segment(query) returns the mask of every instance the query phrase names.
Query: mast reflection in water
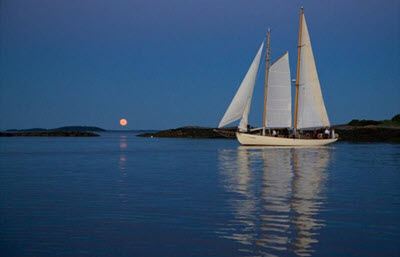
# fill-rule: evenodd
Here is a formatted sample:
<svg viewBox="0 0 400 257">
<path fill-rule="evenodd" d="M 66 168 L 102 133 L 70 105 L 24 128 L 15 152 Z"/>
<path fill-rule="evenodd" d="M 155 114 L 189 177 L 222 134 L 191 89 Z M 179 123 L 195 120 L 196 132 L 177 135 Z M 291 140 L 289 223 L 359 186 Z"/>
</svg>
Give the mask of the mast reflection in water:
<svg viewBox="0 0 400 257">
<path fill-rule="evenodd" d="M 322 210 L 326 200 L 324 196 L 324 185 L 327 175 L 325 170 L 331 158 L 330 148 L 326 147 L 310 148 L 291 148 L 251 147 L 241 146 L 236 150 L 219 150 L 218 155 L 220 178 L 222 185 L 226 192 L 227 201 L 232 215 L 230 219 L 220 226 L 217 232 L 221 237 L 234 240 L 241 245 L 240 250 L 248 255 L 279 256 L 291 254 L 295 256 L 310 256 L 313 252 L 313 244 L 317 243 L 320 228 L 324 226 L 324 220 L 319 219 L 318 215 Z"/>
</svg>

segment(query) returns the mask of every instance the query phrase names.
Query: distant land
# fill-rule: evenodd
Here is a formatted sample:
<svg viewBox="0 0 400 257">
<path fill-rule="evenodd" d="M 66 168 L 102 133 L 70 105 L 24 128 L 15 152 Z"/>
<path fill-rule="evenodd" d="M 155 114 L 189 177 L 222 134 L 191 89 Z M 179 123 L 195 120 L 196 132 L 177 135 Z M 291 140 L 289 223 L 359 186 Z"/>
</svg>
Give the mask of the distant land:
<svg viewBox="0 0 400 257">
<path fill-rule="evenodd" d="M 355 119 L 346 124 L 332 126 L 339 135 L 339 141 L 362 142 L 377 142 L 400 143 L 400 113 L 389 120 L 383 120 L 379 121 L 371 120 L 359 120 Z M 214 131 L 215 128 L 194 126 L 188 126 L 175 129 L 164 130 L 152 133 L 147 133 L 139 134 L 140 137 L 156 137 L 179 138 L 206 138 L 210 139 L 215 138 L 229 138 L 233 139 L 236 138 L 235 133 L 236 127 L 225 128 L 224 130 L 228 131 L 226 134 L 222 135 Z"/>
<path fill-rule="evenodd" d="M 25 131 L 23 132 L 0 132 L 0 137 L 97 137 L 100 135 L 91 132 L 77 131 Z"/>
<path fill-rule="evenodd" d="M 0 132 L 0 137 L 26 136 L 51 137 L 85 137 L 100 136 L 92 132 L 120 132 L 143 133 L 154 133 L 159 130 L 106 130 L 102 128 L 94 126 L 65 126 L 57 128 L 49 129 L 41 128 L 19 129 L 9 129 L 4 132 Z"/>
<path fill-rule="evenodd" d="M 102 132 L 107 131 L 101 128 L 92 126 L 67 126 L 51 129 L 38 128 L 24 129 L 19 130 L 17 129 L 9 129 L 4 132 L 0 132 L 0 137 L 95 137 L 100 136 L 92 132 Z"/>
<path fill-rule="evenodd" d="M 0 132 L 0 137 L 23 136 L 63 137 L 87 137 L 100 136 L 92 132 L 124 132 L 141 133 L 136 136 L 143 137 L 154 137 L 177 138 L 202 138 L 215 139 L 222 138 L 235 139 L 235 135 L 236 127 L 223 128 L 226 132 L 223 136 L 213 130 L 216 128 L 195 126 L 189 126 L 172 129 L 157 131 L 159 130 L 107 130 L 93 126 L 65 126 L 51 129 L 38 128 L 24 129 L 20 130 L 16 129 L 9 129 L 4 132 Z M 339 135 L 339 141 L 362 142 L 377 142 L 400 143 L 400 113 L 389 120 L 382 120 L 378 121 L 372 120 L 360 120 L 354 119 L 346 124 L 332 126 Z"/>
<path fill-rule="evenodd" d="M 59 131 L 68 132 L 66 131 L 79 132 L 104 132 L 107 130 L 98 127 L 92 126 L 65 126 L 63 127 L 56 128 L 50 129 L 39 128 L 21 129 L 9 129 L 5 131 L 8 132 L 42 132 Z"/>
<path fill-rule="evenodd" d="M 35 132 L 56 131 L 72 131 L 76 132 L 80 131 L 87 132 L 128 132 L 143 133 L 150 132 L 154 133 L 160 130 L 149 129 L 129 130 L 123 130 L 125 129 L 117 130 L 107 130 L 99 127 L 93 126 L 65 126 L 63 127 L 55 128 L 51 129 L 39 128 L 19 129 L 7 129 L 6 132 Z"/>
</svg>

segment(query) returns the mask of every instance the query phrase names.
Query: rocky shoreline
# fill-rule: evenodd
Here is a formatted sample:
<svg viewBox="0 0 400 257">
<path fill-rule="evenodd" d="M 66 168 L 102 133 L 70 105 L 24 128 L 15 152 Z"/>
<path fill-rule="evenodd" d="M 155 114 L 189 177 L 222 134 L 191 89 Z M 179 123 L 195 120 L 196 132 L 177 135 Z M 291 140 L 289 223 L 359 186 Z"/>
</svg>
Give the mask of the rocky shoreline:
<svg viewBox="0 0 400 257">
<path fill-rule="evenodd" d="M 186 126 L 184 127 L 177 128 L 175 129 L 171 129 L 159 131 L 152 133 L 145 133 L 137 135 L 137 136 L 142 137 L 150 137 L 173 138 L 206 138 L 210 139 L 217 138 L 235 138 L 234 132 L 233 134 L 232 132 L 232 136 L 226 137 L 214 131 L 214 128 L 207 127 L 191 126 Z M 237 129 L 235 128 L 230 130 L 232 131 L 233 132 Z"/>
<path fill-rule="evenodd" d="M 376 125 L 360 126 L 340 125 L 332 126 L 339 135 L 339 141 L 360 142 L 377 142 L 400 143 L 400 126 L 392 126 Z M 149 137 L 172 138 L 195 138 L 214 139 L 219 138 L 232 139 L 236 139 L 234 132 L 236 128 L 228 128 L 228 133 L 222 135 L 214 131 L 215 128 L 186 126 L 181 128 L 165 130 L 152 133 L 145 133 L 137 135 L 140 137 Z"/>
</svg>

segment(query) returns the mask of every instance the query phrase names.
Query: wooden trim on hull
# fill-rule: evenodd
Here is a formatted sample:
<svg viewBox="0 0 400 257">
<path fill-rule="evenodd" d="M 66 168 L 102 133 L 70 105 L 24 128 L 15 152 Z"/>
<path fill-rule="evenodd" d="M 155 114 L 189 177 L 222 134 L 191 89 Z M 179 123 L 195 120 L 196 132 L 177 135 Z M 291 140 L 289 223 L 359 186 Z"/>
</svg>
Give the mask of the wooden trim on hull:
<svg viewBox="0 0 400 257">
<path fill-rule="evenodd" d="M 266 136 L 236 132 L 236 136 L 239 142 L 243 145 L 259 145 L 282 146 L 317 146 L 326 145 L 334 142 L 338 140 L 338 138 L 332 139 L 300 139 L 286 138 L 270 136 Z"/>
</svg>

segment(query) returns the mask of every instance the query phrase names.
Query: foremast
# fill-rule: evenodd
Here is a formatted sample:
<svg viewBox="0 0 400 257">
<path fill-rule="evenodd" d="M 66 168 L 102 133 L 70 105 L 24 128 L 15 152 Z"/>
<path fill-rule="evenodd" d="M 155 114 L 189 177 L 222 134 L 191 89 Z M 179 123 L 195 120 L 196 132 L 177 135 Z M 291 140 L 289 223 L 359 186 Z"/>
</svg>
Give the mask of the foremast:
<svg viewBox="0 0 400 257">
<path fill-rule="evenodd" d="M 270 55 L 270 30 L 268 27 L 267 37 L 267 41 L 266 60 L 266 66 L 265 85 L 264 101 L 263 118 L 263 127 L 262 134 L 265 135 L 266 127 L 266 116 L 267 98 L 268 80 L 269 67 Z"/>
</svg>

